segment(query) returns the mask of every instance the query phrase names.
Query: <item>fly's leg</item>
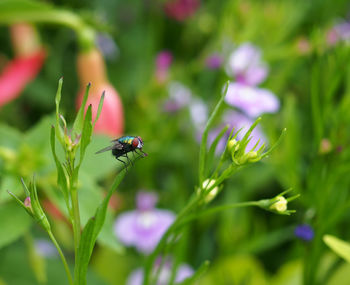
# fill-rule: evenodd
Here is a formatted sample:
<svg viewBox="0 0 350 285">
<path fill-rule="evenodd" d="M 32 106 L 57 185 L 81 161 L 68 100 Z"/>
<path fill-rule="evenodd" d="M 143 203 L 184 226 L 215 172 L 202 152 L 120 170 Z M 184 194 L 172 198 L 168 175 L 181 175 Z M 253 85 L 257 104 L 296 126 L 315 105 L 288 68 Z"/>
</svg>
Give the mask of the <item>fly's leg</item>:
<svg viewBox="0 0 350 285">
<path fill-rule="evenodd" d="M 130 160 L 127 154 L 123 155 L 127 158 L 129 164 L 130 163 L 133 167 L 134 165 L 133 163 L 132 160 Z"/>
<path fill-rule="evenodd" d="M 116 158 L 116 159 L 124 164 L 126 171 L 128 170 L 127 167 L 126 161 L 125 163 L 123 160 L 122 160 L 118 158 Z"/>
</svg>

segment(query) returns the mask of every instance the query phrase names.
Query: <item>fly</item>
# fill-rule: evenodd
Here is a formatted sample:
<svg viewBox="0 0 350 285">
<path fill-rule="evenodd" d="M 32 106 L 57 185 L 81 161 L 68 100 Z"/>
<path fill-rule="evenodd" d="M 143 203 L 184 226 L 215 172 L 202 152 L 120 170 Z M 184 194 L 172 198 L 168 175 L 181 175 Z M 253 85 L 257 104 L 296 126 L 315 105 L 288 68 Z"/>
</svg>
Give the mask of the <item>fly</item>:
<svg viewBox="0 0 350 285">
<path fill-rule="evenodd" d="M 144 157 L 148 155 L 146 153 L 142 151 L 143 143 L 141 137 L 137 136 L 124 136 L 117 139 L 113 140 L 112 141 L 112 145 L 102 149 L 95 153 L 98 154 L 107 151 L 112 150 L 112 154 L 117 160 L 123 162 L 126 168 L 127 166 L 128 165 L 124 161 L 119 158 L 121 157 L 126 157 L 128 161 L 132 164 L 133 164 L 131 160 L 129 159 L 128 154 L 129 152 L 135 153 L 139 155 L 138 157 Z M 137 152 L 140 151 L 141 153 Z"/>
</svg>

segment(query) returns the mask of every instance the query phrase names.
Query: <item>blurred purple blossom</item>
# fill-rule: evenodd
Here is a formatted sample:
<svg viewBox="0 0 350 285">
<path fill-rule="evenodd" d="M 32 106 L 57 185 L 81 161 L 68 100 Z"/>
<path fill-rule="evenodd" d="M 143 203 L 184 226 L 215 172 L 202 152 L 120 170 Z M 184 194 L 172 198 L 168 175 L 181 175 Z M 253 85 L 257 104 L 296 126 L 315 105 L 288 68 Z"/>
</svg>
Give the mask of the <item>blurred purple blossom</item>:
<svg viewBox="0 0 350 285">
<path fill-rule="evenodd" d="M 57 255 L 57 251 L 55 247 L 52 243 L 51 241 L 44 239 L 37 239 L 34 241 L 34 245 L 37 253 L 43 257 L 56 257 Z"/>
<path fill-rule="evenodd" d="M 164 4 L 164 10 L 168 17 L 174 19 L 178 21 L 183 21 L 192 16 L 198 9 L 200 5 L 200 0 L 167 0 Z"/>
<path fill-rule="evenodd" d="M 218 53 L 214 53 L 212 54 L 206 58 L 206 66 L 210 69 L 216 69 L 220 68 L 223 62 L 223 58 Z"/>
<path fill-rule="evenodd" d="M 119 49 L 116 43 L 113 38 L 109 35 L 105 33 L 98 33 L 96 39 L 96 43 L 103 55 L 106 59 L 112 60 L 116 59 L 119 55 Z"/>
<path fill-rule="evenodd" d="M 268 72 L 268 67 L 265 62 L 262 61 L 261 54 L 261 50 L 253 45 L 249 43 L 245 43 L 240 45 L 237 49 L 233 51 L 229 57 L 228 62 L 226 66 L 226 71 L 229 76 L 235 77 L 236 81 L 240 83 L 252 86 L 255 86 L 259 84 L 264 81 L 267 76 Z"/>
<path fill-rule="evenodd" d="M 166 112 L 175 112 L 189 104 L 192 98 L 192 93 L 190 89 L 181 83 L 179 82 L 174 81 L 169 84 L 168 93 L 169 91 L 169 97 L 167 101 L 165 102 L 164 107 L 163 107 Z"/>
<path fill-rule="evenodd" d="M 162 83 L 166 81 L 168 77 L 169 71 L 169 69 L 173 60 L 173 56 L 171 52 L 165 50 L 158 53 L 155 61 L 156 69 L 156 73 L 155 71 L 156 78 L 159 83 Z"/>
<path fill-rule="evenodd" d="M 227 103 L 242 110 L 244 112 L 249 116 L 255 118 L 264 113 L 273 113 L 278 111 L 280 105 L 278 100 L 276 96 L 270 91 L 266 89 L 254 87 L 239 83 L 230 83 L 227 92 L 225 99 Z"/>
<path fill-rule="evenodd" d="M 314 236 L 314 232 L 311 226 L 310 226 L 306 224 L 301 224 L 303 225 L 298 225 L 295 229 L 294 233 L 296 237 L 305 241 L 310 241 L 312 240 Z"/>
<path fill-rule="evenodd" d="M 157 54 L 156 61 L 156 68 L 159 69 L 164 70 L 168 70 L 172 62 L 173 58 L 173 56 L 171 52 L 166 50 L 163 50 Z"/>
<path fill-rule="evenodd" d="M 140 252 L 148 254 L 153 250 L 167 229 L 175 219 L 175 215 L 170 211 L 153 208 L 157 199 L 155 193 L 149 193 L 142 191 L 137 196 L 137 209 L 132 211 L 125 212 L 119 215 L 116 220 L 114 226 L 114 231 L 119 240 L 127 246 L 135 246 Z"/>
<path fill-rule="evenodd" d="M 346 41 L 346 42 L 350 40 L 350 22 L 342 20 L 341 20 L 330 29 L 327 32 L 327 36 L 326 34 L 327 39 L 327 43 L 330 45 L 334 45 L 340 41 Z"/>
<path fill-rule="evenodd" d="M 194 272 L 192 268 L 189 265 L 185 264 L 181 264 L 177 269 L 175 279 L 175 284 L 179 283 L 192 276 Z M 168 285 L 171 277 L 171 263 L 165 263 L 160 272 L 156 285 Z M 141 269 L 137 269 L 131 273 L 128 279 L 126 284 L 129 285 L 142 285 L 143 281 L 143 270 Z"/>
<path fill-rule="evenodd" d="M 197 131 L 198 130 L 203 130 L 208 119 L 208 110 L 207 106 L 203 100 L 199 98 L 193 98 L 190 103 L 189 106 L 189 110 L 192 121 Z"/>
</svg>

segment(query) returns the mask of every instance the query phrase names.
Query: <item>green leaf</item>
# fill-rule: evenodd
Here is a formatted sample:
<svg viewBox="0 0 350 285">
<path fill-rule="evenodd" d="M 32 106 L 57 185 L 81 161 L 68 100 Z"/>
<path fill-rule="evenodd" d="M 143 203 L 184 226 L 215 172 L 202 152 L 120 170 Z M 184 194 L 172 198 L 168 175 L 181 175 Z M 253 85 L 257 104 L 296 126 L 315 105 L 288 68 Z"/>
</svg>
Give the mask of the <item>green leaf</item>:
<svg viewBox="0 0 350 285">
<path fill-rule="evenodd" d="M 105 221 L 108 203 L 114 191 L 118 186 L 121 182 L 125 175 L 126 171 L 124 168 L 117 176 L 112 186 L 109 190 L 107 195 L 103 201 L 97 209 L 95 215 L 92 217 L 90 219 L 84 228 L 82 233 L 77 255 L 76 258 L 75 275 L 76 285 L 86 285 L 86 274 L 90 258 L 98 235 L 102 228 Z"/>
<path fill-rule="evenodd" d="M 56 109 L 56 123 L 55 125 L 56 135 L 58 139 L 62 145 L 65 145 L 64 138 L 64 132 L 60 124 L 60 117 L 59 108 L 61 97 L 61 93 L 63 81 L 63 78 L 60 78 L 58 85 L 58 89 L 57 90 L 55 99 Z"/>
<path fill-rule="evenodd" d="M 1 231 L 0 238 L 0 248 L 5 246 L 9 244 L 17 239 L 29 230 L 32 220 L 30 216 L 24 211 L 19 208 L 16 202 L 9 203 L 3 204 L 0 206 L 0 227 Z"/>
<path fill-rule="evenodd" d="M 350 262 L 350 243 L 344 241 L 334 236 L 330 235 L 326 235 L 324 236 L 323 237 L 323 241 L 338 255 L 343 258 L 348 262 Z"/>
<path fill-rule="evenodd" d="M 228 89 L 229 82 L 227 82 L 224 87 L 221 97 L 214 110 L 209 118 L 204 131 L 202 137 L 200 148 L 199 159 L 199 185 L 201 185 L 205 178 L 204 175 L 205 173 L 207 145 L 207 141 L 209 129 L 213 123 L 220 109 L 224 102 L 225 97 Z"/>
<path fill-rule="evenodd" d="M 189 285 L 194 284 L 194 282 L 198 281 L 208 269 L 209 267 L 210 262 L 206 260 L 207 261 L 204 261 L 200 267 L 191 277 L 187 278 L 182 282 L 179 284 L 184 285 Z"/>
<path fill-rule="evenodd" d="M 85 91 L 82 103 L 78 111 L 75 121 L 74 121 L 72 130 L 76 135 L 80 135 L 82 133 L 84 125 L 84 116 L 85 108 L 88 97 L 91 84 L 89 83 L 86 88 Z"/>
<path fill-rule="evenodd" d="M 101 113 L 103 105 L 105 95 L 105 91 L 104 90 L 100 99 L 98 109 L 93 125 L 95 126 L 96 123 Z"/>
<path fill-rule="evenodd" d="M 85 153 L 87 147 L 91 141 L 92 131 L 93 131 L 92 124 L 92 107 L 90 104 L 87 110 L 84 121 L 84 125 L 83 125 L 81 141 L 80 149 L 80 153 L 79 166 L 80 166 L 83 160 Z"/>
</svg>

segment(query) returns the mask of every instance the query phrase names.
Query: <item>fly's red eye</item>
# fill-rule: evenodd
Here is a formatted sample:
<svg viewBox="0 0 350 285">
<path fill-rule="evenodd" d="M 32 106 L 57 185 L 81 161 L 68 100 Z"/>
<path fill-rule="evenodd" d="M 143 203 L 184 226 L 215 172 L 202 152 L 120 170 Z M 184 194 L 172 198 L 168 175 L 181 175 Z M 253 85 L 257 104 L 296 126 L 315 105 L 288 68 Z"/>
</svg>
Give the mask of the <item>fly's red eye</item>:
<svg viewBox="0 0 350 285">
<path fill-rule="evenodd" d="M 132 142 L 132 146 L 135 148 L 138 146 L 139 142 L 138 138 L 134 138 Z"/>
</svg>

